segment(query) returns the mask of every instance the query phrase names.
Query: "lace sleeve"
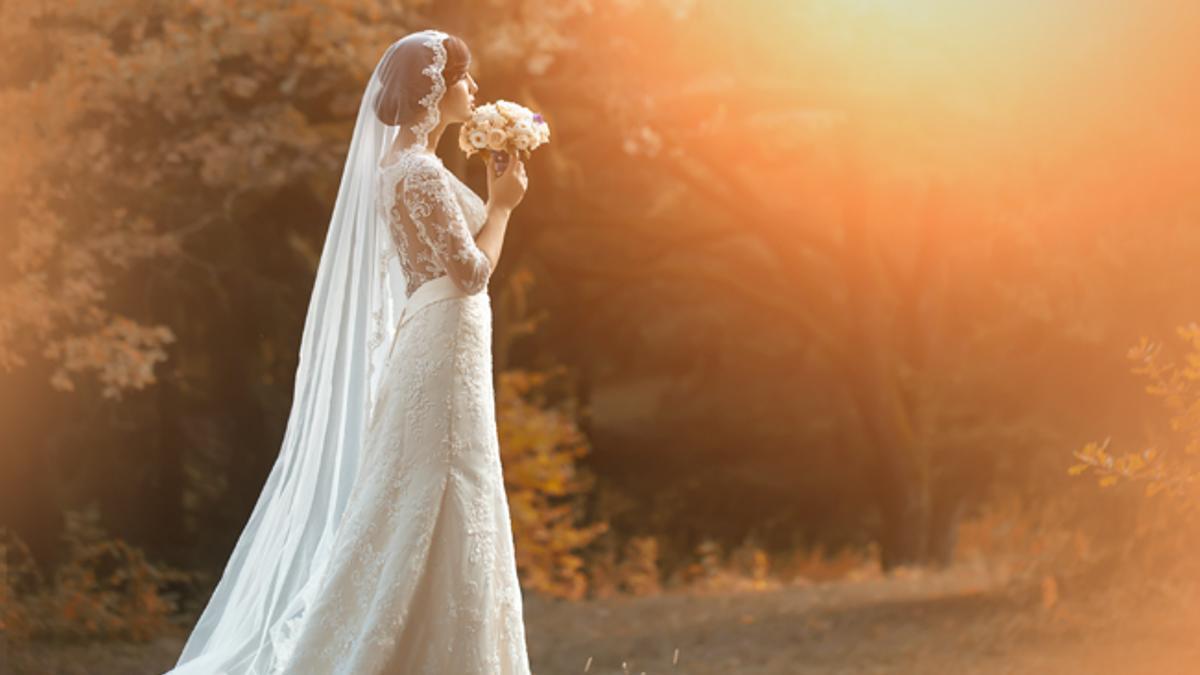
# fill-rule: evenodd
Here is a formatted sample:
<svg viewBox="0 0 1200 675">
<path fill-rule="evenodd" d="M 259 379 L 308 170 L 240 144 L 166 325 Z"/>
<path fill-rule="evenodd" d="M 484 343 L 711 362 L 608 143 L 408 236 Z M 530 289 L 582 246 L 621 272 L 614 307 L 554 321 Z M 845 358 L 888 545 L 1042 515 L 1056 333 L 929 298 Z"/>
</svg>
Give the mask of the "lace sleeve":
<svg viewBox="0 0 1200 675">
<path fill-rule="evenodd" d="M 482 290 L 487 286 L 492 269 L 491 261 L 474 241 L 459 205 L 454 197 L 448 180 L 440 167 L 422 162 L 397 183 L 398 198 L 406 207 L 419 235 L 458 286 L 471 295 Z"/>
</svg>

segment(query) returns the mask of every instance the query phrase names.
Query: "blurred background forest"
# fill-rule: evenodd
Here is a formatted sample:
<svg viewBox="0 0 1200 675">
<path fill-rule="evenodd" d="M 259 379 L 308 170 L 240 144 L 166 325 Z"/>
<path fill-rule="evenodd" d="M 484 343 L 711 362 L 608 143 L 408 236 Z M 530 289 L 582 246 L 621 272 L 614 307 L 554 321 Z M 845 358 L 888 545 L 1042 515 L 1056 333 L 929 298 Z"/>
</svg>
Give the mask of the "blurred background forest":
<svg viewBox="0 0 1200 675">
<path fill-rule="evenodd" d="M 12 636 L 153 638 L 203 603 L 251 510 L 282 441 L 305 310 L 364 81 L 388 43 L 410 31 L 437 26 L 471 44 L 480 101 L 508 98 L 545 113 L 555 137 L 529 161 L 530 183 L 492 283 L 499 422 L 522 579 L 528 594 L 579 601 L 722 586 L 765 592 L 787 584 L 980 564 L 1048 607 L 1118 580 L 1194 580 L 1196 471 L 1200 464 L 1200 124 L 1200 4 L 1189 2 L 866 0 L 705 2 L 701 0 L 414 1 L 348 0 L 21 0 L 0 4 L 0 505 L 6 568 L 0 591 L 0 629 Z M 483 193 L 482 163 L 465 161 L 448 132 L 441 152 L 452 169 Z"/>
</svg>

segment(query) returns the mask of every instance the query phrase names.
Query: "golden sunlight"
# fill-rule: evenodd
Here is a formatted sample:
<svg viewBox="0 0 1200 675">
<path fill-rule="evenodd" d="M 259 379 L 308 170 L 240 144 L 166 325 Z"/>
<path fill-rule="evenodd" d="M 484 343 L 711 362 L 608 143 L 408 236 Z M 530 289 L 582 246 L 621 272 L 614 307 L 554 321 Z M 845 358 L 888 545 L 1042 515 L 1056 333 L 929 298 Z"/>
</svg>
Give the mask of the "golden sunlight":
<svg viewBox="0 0 1200 675">
<path fill-rule="evenodd" d="M 394 672 L 751 675 L 939 674 L 1194 675 L 1200 654 L 1200 157 L 1200 0 L 311 0 L 0 2 L 0 268 L 0 659 L 3 672 L 108 675 L 256 670 L 291 652 L 285 673 L 332 672 Z M 241 536 L 252 537 L 250 575 L 225 585 Z M 520 170 L 495 176 L 499 149 L 521 154 Z"/>
</svg>

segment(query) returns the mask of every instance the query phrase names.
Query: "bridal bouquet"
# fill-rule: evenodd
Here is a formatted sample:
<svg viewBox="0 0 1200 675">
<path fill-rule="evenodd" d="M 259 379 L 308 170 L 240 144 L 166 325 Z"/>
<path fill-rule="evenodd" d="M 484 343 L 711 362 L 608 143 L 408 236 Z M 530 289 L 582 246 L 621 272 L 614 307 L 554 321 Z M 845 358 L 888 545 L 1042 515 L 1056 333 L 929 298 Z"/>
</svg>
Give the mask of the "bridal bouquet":
<svg viewBox="0 0 1200 675">
<path fill-rule="evenodd" d="M 550 128 L 542 116 L 523 106 L 506 100 L 499 100 L 476 107 L 471 118 L 460 127 L 459 146 L 469 157 L 478 152 L 486 150 L 492 153 L 493 160 L 501 152 L 527 159 L 532 150 L 549 141 Z"/>
</svg>

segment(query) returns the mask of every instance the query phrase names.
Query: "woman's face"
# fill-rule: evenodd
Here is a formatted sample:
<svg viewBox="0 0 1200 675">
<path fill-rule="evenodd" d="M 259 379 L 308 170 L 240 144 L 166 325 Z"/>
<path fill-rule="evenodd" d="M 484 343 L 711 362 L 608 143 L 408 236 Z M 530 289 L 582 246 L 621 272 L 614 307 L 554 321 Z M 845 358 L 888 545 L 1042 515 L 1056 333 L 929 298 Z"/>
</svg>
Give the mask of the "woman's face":
<svg viewBox="0 0 1200 675">
<path fill-rule="evenodd" d="M 474 94 L 478 90 L 478 86 L 470 72 L 448 87 L 441 101 L 440 112 L 442 119 L 449 123 L 462 123 L 470 119 L 474 106 Z"/>
</svg>

